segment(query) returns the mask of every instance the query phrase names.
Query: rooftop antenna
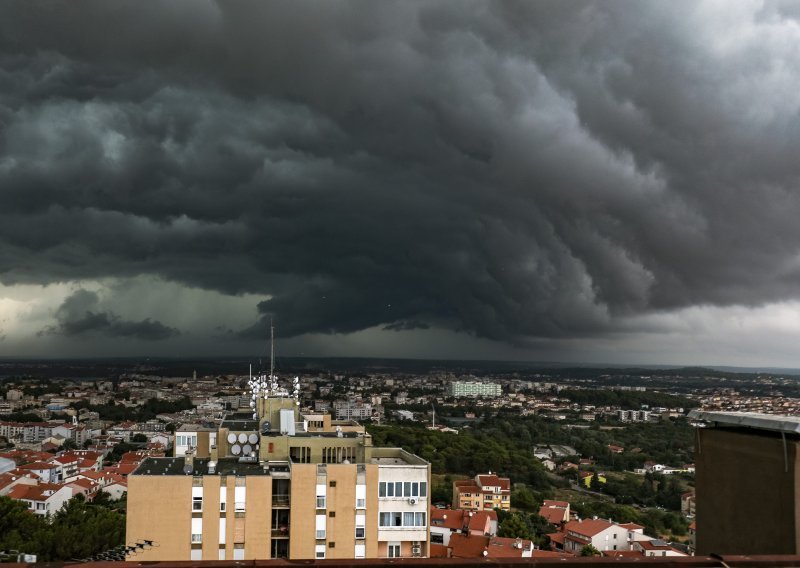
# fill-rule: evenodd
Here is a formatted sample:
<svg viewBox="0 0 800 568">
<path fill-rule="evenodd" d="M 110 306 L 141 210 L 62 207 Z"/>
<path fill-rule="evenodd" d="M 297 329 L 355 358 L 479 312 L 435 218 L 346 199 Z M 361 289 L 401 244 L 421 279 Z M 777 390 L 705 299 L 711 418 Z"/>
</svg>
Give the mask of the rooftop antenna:
<svg viewBox="0 0 800 568">
<path fill-rule="evenodd" d="M 273 380 L 274 372 L 274 330 L 273 321 L 270 317 L 270 345 L 271 349 L 270 372 L 270 380 Z"/>
</svg>

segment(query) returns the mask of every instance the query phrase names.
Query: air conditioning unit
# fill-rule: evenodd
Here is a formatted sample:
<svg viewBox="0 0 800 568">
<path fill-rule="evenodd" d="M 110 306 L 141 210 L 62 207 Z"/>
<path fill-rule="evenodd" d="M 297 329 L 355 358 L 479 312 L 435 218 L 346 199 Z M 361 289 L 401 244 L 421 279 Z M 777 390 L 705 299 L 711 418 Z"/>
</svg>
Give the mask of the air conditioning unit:
<svg viewBox="0 0 800 568">
<path fill-rule="evenodd" d="M 414 497 L 412 497 L 408 499 L 408 503 L 411 505 L 416 505 L 418 502 L 418 498 Z"/>
<path fill-rule="evenodd" d="M 419 546 L 413 546 L 412 549 L 412 555 L 415 556 L 420 556 L 421 554 L 421 547 Z"/>
</svg>

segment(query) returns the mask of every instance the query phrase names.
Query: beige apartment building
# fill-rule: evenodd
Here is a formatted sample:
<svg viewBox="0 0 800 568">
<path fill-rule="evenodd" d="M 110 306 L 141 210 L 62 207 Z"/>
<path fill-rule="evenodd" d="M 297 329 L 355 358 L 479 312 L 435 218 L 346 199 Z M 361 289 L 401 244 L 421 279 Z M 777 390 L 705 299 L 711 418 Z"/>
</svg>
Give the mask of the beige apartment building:
<svg viewBox="0 0 800 568">
<path fill-rule="evenodd" d="M 511 482 L 509 478 L 502 478 L 490 472 L 486 474 L 477 474 L 474 479 L 458 480 L 453 482 L 453 489 L 452 508 L 459 509 L 478 511 L 498 509 L 510 511 Z"/>
<path fill-rule="evenodd" d="M 328 414 L 300 414 L 294 397 L 270 396 L 255 401 L 255 415 L 232 414 L 225 417 L 215 434 L 209 435 L 208 457 L 198 457 L 195 449 L 182 450 L 183 456 L 146 459 L 128 479 L 127 542 L 153 541 L 153 546 L 128 558 L 135 561 L 186 560 L 320 559 L 428 557 L 430 463 L 401 449 L 373 447 L 371 437 L 357 422 L 333 422 Z"/>
</svg>

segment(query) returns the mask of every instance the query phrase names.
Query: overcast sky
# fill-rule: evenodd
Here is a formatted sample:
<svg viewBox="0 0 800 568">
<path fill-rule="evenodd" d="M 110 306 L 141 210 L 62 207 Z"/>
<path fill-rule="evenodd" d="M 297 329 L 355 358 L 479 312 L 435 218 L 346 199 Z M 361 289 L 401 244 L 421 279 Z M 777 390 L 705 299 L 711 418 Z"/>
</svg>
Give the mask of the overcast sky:
<svg viewBox="0 0 800 568">
<path fill-rule="evenodd" d="M 282 354 L 515 359 L 575 362 L 800 366 L 800 6 L 796 2 L 700 1 L 374 2 L 24 1 L 0 3 L 0 356 L 62 356 L 263 354 L 273 317 Z"/>
</svg>

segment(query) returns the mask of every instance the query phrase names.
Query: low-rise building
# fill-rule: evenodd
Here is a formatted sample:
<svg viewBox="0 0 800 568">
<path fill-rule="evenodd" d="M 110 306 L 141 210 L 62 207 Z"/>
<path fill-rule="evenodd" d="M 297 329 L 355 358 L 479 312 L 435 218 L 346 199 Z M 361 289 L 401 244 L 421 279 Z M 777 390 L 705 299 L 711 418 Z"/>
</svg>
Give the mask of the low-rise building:
<svg viewBox="0 0 800 568">
<path fill-rule="evenodd" d="M 490 472 L 486 474 L 477 474 L 474 479 L 453 481 L 453 492 L 452 505 L 454 509 L 463 509 L 476 511 L 496 509 L 510 510 L 511 482 L 509 478 L 502 478 Z"/>
</svg>

